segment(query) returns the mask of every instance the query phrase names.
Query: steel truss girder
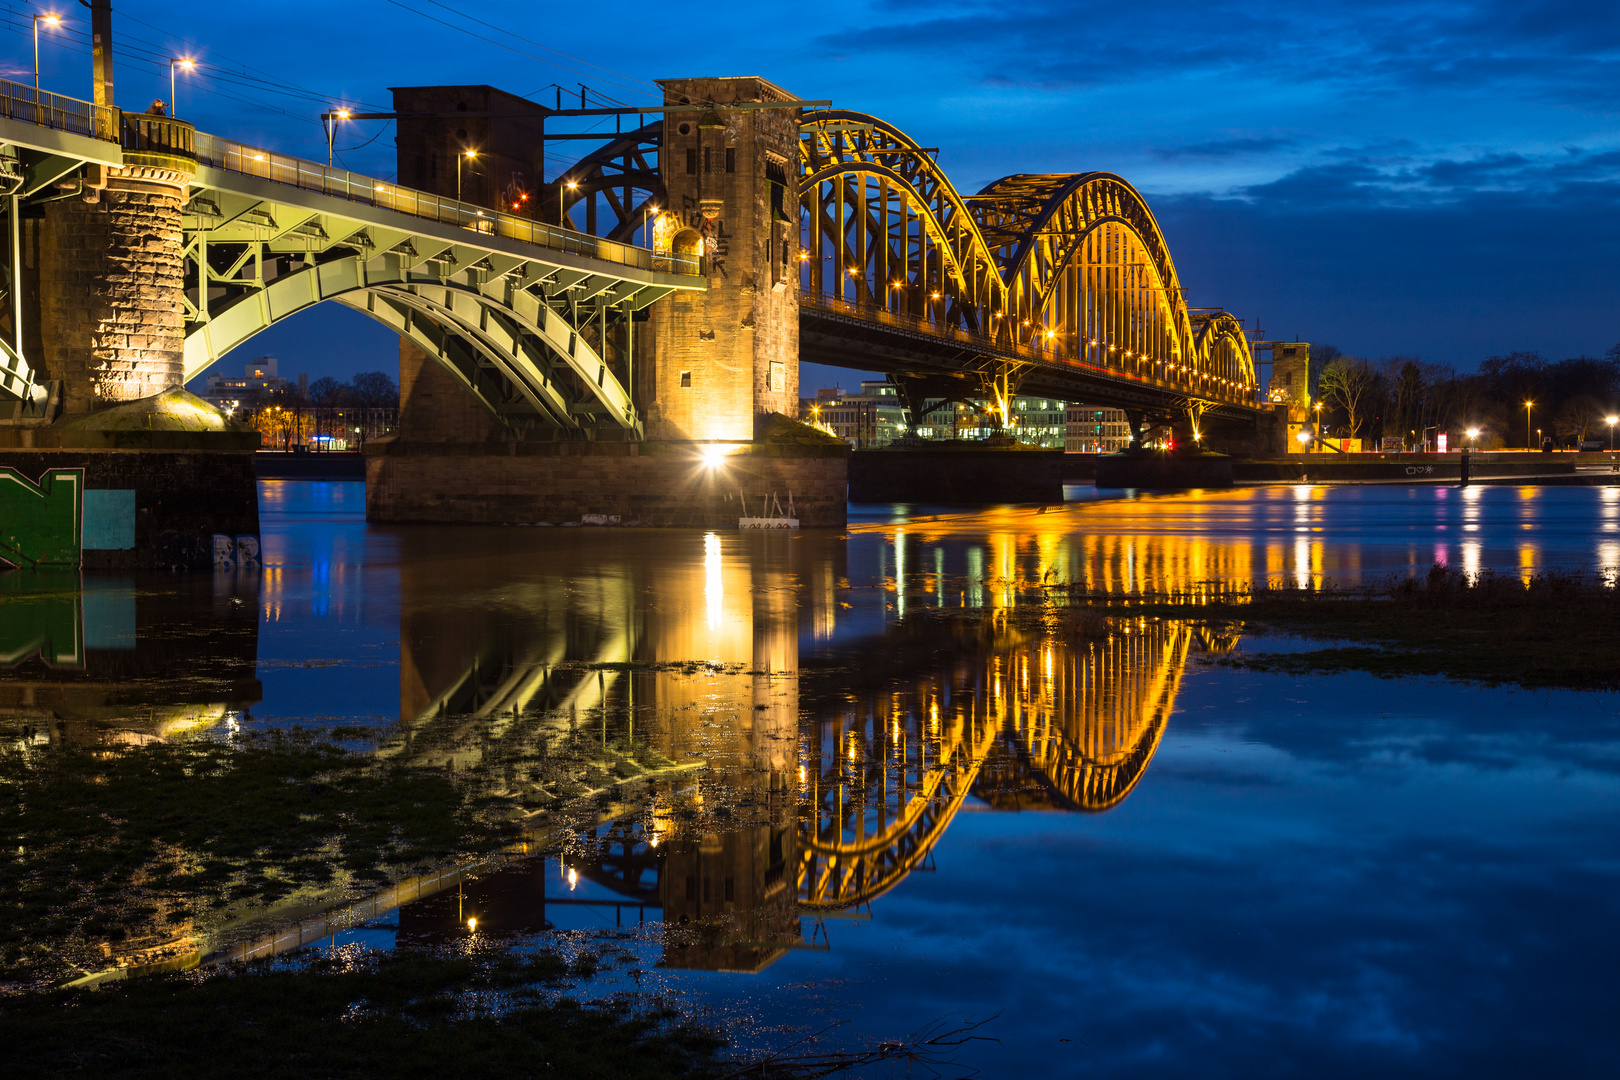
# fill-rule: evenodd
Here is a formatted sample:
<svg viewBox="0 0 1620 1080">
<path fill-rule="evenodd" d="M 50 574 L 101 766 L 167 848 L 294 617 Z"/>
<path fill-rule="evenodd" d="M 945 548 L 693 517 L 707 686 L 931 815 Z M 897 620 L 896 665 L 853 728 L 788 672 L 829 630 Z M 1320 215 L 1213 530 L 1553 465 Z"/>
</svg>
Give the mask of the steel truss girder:
<svg viewBox="0 0 1620 1080">
<path fill-rule="evenodd" d="M 201 237 L 186 247 L 198 281 L 206 274 L 210 286 L 236 291 L 221 304 L 194 302 L 186 339 L 186 378 L 192 378 L 252 335 L 315 304 L 361 292 L 402 293 L 399 301 L 445 320 L 513 381 L 518 393 L 533 405 L 535 414 L 565 427 L 577 427 L 580 415 L 602 420 L 639 433 L 640 425 L 627 392 L 598 351 L 569 320 L 579 311 L 578 296 L 594 301 L 585 309 L 592 319 L 608 308 L 625 318 L 671 289 L 616 280 L 606 275 L 554 267 L 550 273 L 506 258 L 502 267 L 479 268 L 476 263 L 452 277 L 435 272 L 444 261 L 410 259 L 393 252 L 374 257 L 330 251 L 327 259 L 265 281 L 261 269 L 267 256 L 288 255 L 261 244 L 236 254 L 228 268 L 239 273 L 251 262 L 260 268 L 252 280 L 220 273 L 209 264 Z M 556 298 L 548 302 L 527 287 L 530 280 Z M 565 396 L 559 387 L 567 383 L 585 391 Z M 374 314 L 363 302 L 347 305 Z"/>
</svg>

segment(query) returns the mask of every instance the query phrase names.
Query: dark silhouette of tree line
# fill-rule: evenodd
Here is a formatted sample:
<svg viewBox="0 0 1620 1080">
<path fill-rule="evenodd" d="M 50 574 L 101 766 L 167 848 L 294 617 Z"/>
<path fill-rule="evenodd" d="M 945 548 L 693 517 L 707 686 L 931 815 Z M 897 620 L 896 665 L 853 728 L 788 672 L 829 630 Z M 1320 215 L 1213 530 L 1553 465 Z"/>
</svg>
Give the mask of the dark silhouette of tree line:
<svg viewBox="0 0 1620 1080">
<path fill-rule="evenodd" d="M 1582 442 L 1607 445 L 1611 430 L 1606 418 L 1620 412 L 1620 344 L 1610 348 L 1602 358 L 1582 356 L 1553 362 L 1533 352 L 1515 352 L 1487 358 L 1474 373 L 1459 372 L 1451 366 L 1404 355 L 1375 360 L 1352 357 L 1329 345 L 1311 347 L 1313 399 L 1321 402 L 1324 434 L 1364 439 L 1370 447 L 1397 437 L 1408 450 L 1433 445 L 1436 434 L 1446 432 L 1453 448 L 1470 445 L 1465 432 L 1478 428 L 1478 448 L 1537 448 L 1548 442 L 1559 448 L 1578 448 Z"/>
</svg>

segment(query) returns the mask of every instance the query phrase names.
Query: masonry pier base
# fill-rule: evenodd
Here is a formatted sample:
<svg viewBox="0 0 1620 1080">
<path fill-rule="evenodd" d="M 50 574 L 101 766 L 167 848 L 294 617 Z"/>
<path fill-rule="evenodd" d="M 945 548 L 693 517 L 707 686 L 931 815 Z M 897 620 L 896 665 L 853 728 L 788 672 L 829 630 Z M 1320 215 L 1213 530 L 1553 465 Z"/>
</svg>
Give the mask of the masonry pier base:
<svg viewBox="0 0 1620 1080">
<path fill-rule="evenodd" d="M 912 502 L 948 504 L 1059 503 L 1063 500 L 1063 452 L 1014 446 L 944 445 L 936 447 L 893 447 L 853 452 L 850 461 L 850 501 L 860 503 Z"/>
<path fill-rule="evenodd" d="M 674 441 L 471 444 L 384 439 L 366 445 L 367 515 L 370 522 L 408 522 L 563 525 L 593 523 L 735 529 L 742 516 L 759 516 L 764 501 L 775 495 L 785 510 L 791 496 L 801 527 L 843 527 L 846 522 L 847 452 L 841 446 L 783 446 L 760 442 L 714 444 Z"/>
</svg>

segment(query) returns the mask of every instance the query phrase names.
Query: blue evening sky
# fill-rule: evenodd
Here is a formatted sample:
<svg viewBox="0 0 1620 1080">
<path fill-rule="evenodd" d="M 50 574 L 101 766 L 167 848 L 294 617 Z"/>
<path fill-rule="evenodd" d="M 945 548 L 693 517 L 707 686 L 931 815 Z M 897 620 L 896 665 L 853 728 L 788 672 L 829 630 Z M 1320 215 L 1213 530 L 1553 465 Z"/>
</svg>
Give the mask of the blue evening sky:
<svg viewBox="0 0 1620 1080">
<path fill-rule="evenodd" d="M 167 68 L 150 57 L 187 52 L 214 66 L 180 86 L 180 113 L 208 130 L 318 159 L 326 150 L 316 115 L 330 102 L 388 107 L 388 85 L 486 82 L 522 95 L 581 82 L 626 102 L 655 100 L 654 77 L 757 73 L 801 95 L 880 115 L 932 147 L 959 189 L 971 191 L 1006 173 L 1105 170 L 1121 173 L 1149 197 L 1195 305 L 1222 305 L 1274 335 L 1331 343 L 1360 356 L 1411 354 L 1469 369 L 1488 354 L 1527 348 L 1554 357 L 1601 353 L 1620 340 L 1620 234 L 1620 7 L 1588 2 L 1327 2 L 1142 0 L 1129 4 L 1050 0 L 1022 5 L 903 0 L 711 9 L 642 4 L 544 6 L 477 0 L 442 6 L 428 0 L 195 4 L 121 0 L 116 12 L 119 105 L 137 109 L 167 94 Z M 245 350 L 281 356 L 284 371 L 347 375 L 393 365 L 392 339 L 351 312 L 318 310 L 264 334 Z M 88 49 L 59 39 L 41 45 L 46 89 L 88 97 Z M 386 176 L 393 172 L 391 129 L 375 124 L 344 131 L 338 145 L 350 167 Z M 30 79 L 29 4 L 5 0 L 7 78 Z M 89 12 L 68 0 L 52 1 L 83 31 Z"/>
</svg>

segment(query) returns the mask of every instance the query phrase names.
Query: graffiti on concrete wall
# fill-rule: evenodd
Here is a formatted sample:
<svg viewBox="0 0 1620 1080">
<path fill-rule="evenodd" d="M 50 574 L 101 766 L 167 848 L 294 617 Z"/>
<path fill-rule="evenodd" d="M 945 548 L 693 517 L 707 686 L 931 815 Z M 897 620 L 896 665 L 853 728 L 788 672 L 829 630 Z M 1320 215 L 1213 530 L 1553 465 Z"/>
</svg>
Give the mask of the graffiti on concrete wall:
<svg viewBox="0 0 1620 1080">
<path fill-rule="evenodd" d="M 48 469 L 34 482 L 10 466 L 0 466 L 0 563 L 21 568 L 79 567 L 83 550 L 127 550 L 135 546 L 135 491 L 127 489 L 86 489 L 83 468 Z"/>
</svg>

